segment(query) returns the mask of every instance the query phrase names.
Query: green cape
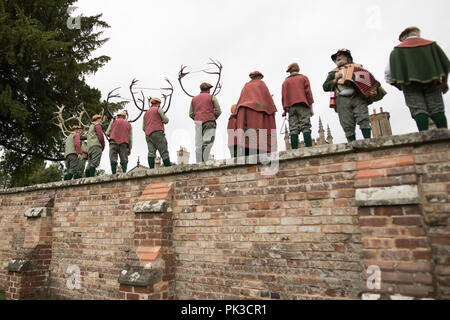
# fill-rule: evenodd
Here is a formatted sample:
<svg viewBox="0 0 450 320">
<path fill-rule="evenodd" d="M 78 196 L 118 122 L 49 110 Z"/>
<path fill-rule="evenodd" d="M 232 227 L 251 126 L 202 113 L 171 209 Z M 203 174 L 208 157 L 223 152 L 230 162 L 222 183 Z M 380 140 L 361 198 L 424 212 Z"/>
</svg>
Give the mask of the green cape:
<svg viewBox="0 0 450 320">
<path fill-rule="evenodd" d="M 412 82 L 427 83 L 441 83 L 443 77 L 447 76 L 450 70 L 450 62 L 446 55 L 436 42 L 430 44 L 425 46 L 409 47 L 395 47 L 390 56 L 390 63 L 392 82 L 393 85 L 399 88 L 404 84 L 408 85 Z"/>
</svg>

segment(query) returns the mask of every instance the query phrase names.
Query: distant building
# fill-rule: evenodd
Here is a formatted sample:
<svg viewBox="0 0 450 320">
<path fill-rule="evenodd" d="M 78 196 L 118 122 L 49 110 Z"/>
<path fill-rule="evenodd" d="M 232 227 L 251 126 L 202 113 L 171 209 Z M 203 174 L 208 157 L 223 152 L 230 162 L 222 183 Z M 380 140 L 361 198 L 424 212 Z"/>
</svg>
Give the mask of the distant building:
<svg viewBox="0 0 450 320">
<path fill-rule="evenodd" d="M 131 173 L 135 172 L 144 171 L 148 170 L 150 168 L 141 165 L 140 162 L 140 160 L 138 156 L 137 166 L 135 167 L 126 173 Z"/>
<path fill-rule="evenodd" d="M 313 145 L 313 146 L 329 144 L 333 144 L 333 137 L 329 126 L 327 123 L 327 136 L 325 139 L 325 132 L 320 116 L 319 119 L 319 137 L 316 139 L 312 139 Z M 284 138 L 286 150 L 291 150 L 290 137 L 289 131 L 288 130 L 288 126 L 286 125 L 284 134 Z M 299 144 L 299 148 L 305 147 L 305 143 L 302 140 Z"/>
<path fill-rule="evenodd" d="M 380 107 L 380 113 L 376 113 L 376 109 L 373 109 L 373 114 L 369 116 L 371 123 L 372 130 L 372 134 L 373 138 L 376 138 L 386 136 L 391 136 L 392 132 L 390 122 L 390 116 L 389 112 L 384 112 L 382 107 L 381 109 Z"/>
<path fill-rule="evenodd" d="M 185 165 L 189 164 L 189 160 L 190 154 L 184 147 L 180 146 L 180 150 L 178 151 L 177 152 L 177 161 L 178 165 Z"/>
<path fill-rule="evenodd" d="M 285 143 L 286 151 L 291 150 L 290 137 L 288 129 L 288 128 L 287 124 L 285 127 L 284 138 Z"/>
</svg>

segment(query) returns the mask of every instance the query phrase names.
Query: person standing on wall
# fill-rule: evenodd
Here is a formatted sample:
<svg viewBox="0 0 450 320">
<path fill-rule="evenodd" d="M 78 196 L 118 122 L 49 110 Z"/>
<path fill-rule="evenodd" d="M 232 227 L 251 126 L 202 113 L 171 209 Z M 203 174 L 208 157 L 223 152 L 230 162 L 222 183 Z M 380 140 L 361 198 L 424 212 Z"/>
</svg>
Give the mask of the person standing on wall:
<svg viewBox="0 0 450 320">
<path fill-rule="evenodd" d="M 153 169 L 155 166 L 156 151 L 158 151 L 160 155 L 163 160 L 164 165 L 167 167 L 171 166 L 168 149 L 168 145 L 167 140 L 165 136 L 165 131 L 164 124 L 168 124 L 169 120 L 160 107 L 161 101 L 159 98 L 152 98 L 150 101 L 151 106 L 149 110 L 147 110 L 144 116 L 143 125 L 143 129 L 145 133 L 148 147 L 148 158 L 149 168 Z"/>
<path fill-rule="evenodd" d="M 410 111 L 412 117 L 415 121 L 419 131 L 429 130 L 429 117 L 433 120 L 437 128 L 447 128 L 448 126 L 443 98 L 443 94 L 447 93 L 449 89 L 448 82 L 448 74 L 450 70 L 450 63 L 448 58 L 444 52 L 436 42 L 421 38 L 421 33 L 419 28 L 415 27 L 409 27 L 400 34 L 399 39 L 401 43 L 395 47 L 391 53 L 389 62 L 385 72 L 385 78 L 388 83 L 396 87 L 403 92 L 406 103 Z"/>
<path fill-rule="evenodd" d="M 100 164 L 102 153 L 105 147 L 104 137 L 101 125 L 102 121 L 101 116 L 97 114 L 92 117 L 92 122 L 89 129 L 87 137 L 88 153 L 88 170 L 86 171 L 87 177 L 95 177 L 96 173 L 96 169 Z"/>
<path fill-rule="evenodd" d="M 117 167 L 118 161 L 117 163 L 118 155 L 120 158 L 120 163 L 122 168 L 122 172 L 126 173 L 128 161 L 128 156 L 130 155 L 132 147 L 132 128 L 130 123 L 126 120 L 127 112 L 122 112 L 117 115 L 117 119 L 111 121 L 108 127 L 106 132 L 106 136 L 109 137 L 110 147 L 110 152 L 109 152 L 112 174 L 116 174 Z"/>
<path fill-rule="evenodd" d="M 194 97 L 191 102 L 189 114 L 190 118 L 195 121 L 195 136 L 196 162 L 198 163 L 209 160 L 210 152 L 215 140 L 216 128 L 217 126 L 216 121 L 221 114 L 221 109 L 216 97 L 210 94 L 210 90 L 213 86 L 210 84 L 205 82 L 200 85 L 201 93 Z"/>
<path fill-rule="evenodd" d="M 227 127 L 228 141 L 228 145 L 230 152 L 232 158 L 237 157 L 237 145 L 236 126 L 237 120 L 236 109 L 237 105 L 235 103 L 231 108 L 231 114 L 229 118 Z"/>
<path fill-rule="evenodd" d="M 241 92 L 239 100 L 237 104 L 236 112 L 237 116 L 237 122 L 236 126 L 237 134 L 238 151 L 239 155 L 251 155 L 275 152 L 277 151 L 277 143 L 275 114 L 277 111 L 275 104 L 268 88 L 262 80 L 264 76 L 260 71 L 254 71 L 249 74 L 251 81 L 247 82 Z"/>
<path fill-rule="evenodd" d="M 81 158 L 82 154 L 81 142 L 80 137 L 82 130 L 80 126 L 72 126 L 73 132 L 67 137 L 65 145 L 65 160 L 66 172 L 67 172 L 64 176 L 64 180 L 71 180 L 72 178 L 76 179 L 81 178 L 81 174 L 78 174 L 79 162 Z"/>
<path fill-rule="evenodd" d="M 339 116 L 340 123 L 345 133 L 348 143 L 356 140 L 355 128 L 358 123 L 364 139 L 371 139 L 371 127 L 368 108 L 371 102 L 358 93 L 358 89 L 352 81 L 346 81 L 352 77 L 351 71 L 345 76 L 346 70 L 354 70 L 354 68 L 362 68 L 362 66 L 354 63 L 350 50 L 345 49 L 340 49 L 330 57 L 337 67 L 329 72 L 326 80 L 323 85 L 324 92 L 335 92 L 336 96 L 336 111 Z"/>
<path fill-rule="evenodd" d="M 298 64 L 294 62 L 288 66 L 287 71 L 290 75 L 284 82 L 282 86 L 282 102 L 284 110 L 283 117 L 288 113 L 289 115 L 289 128 L 291 139 L 291 145 L 292 149 L 298 149 L 299 143 L 299 133 L 303 132 L 304 139 L 306 148 L 312 146 L 311 129 L 311 122 L 310 118 L 314 115 L 313 108 L 314 99 L 312 94 L 308 77 L 299 73 L 300 69 Z"/>
</svg>

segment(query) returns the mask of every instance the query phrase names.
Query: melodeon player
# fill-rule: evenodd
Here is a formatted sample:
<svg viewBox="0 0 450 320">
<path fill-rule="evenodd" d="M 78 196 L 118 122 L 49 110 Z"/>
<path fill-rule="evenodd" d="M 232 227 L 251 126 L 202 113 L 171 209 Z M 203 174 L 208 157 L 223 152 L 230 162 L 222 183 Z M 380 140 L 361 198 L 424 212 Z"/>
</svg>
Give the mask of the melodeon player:
<svg viewBox="0 0 450 320">
<path fill-rule="evenodd" d="M 356 140 L 356 136 L 355 132 L 356 124 L 358 124 L 365 139 L 371 139 L 371 128 L 368 107 L 372 102 L 380 100 L 386 93 L 370 72 L 362 68 L 362 65 L 353 63 L 353 59 L 350 51 L 346 49 L 341 49 L 331 56 L 331 58 L 337 67 L 329 72 L 328 76 L 323 86 L 324 92 L 332 92 L 336 97 L 335 102 L 332 106 L 338 114 L 341 125 L 349 142 Z"/>
</svg>

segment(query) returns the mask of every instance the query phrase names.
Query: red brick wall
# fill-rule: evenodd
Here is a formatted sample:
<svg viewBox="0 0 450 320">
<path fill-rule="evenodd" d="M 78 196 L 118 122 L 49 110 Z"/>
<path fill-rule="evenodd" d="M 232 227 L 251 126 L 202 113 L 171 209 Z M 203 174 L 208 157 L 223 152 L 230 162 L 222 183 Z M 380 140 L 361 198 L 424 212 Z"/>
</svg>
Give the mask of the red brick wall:
<svg viewBox="0 0 450 320">
<path fill-rule="evenodd" d="M 164 182 L 173 182 L 173 213 L 162 214 L 158 223 L 161 228 L 167 223 L 161 244 L 175 252 L 173 264 L 168 263 L 174 274 L 169 291 L 175 299 L 329 299 L 340 298 L 359 299 L 362 293 L 367 292 L 365 267 L 378 264 L 382 270 L 382 290 L 376 293 L 389 295 L 397 293 L 418 297 L 449 298 L 449 206 L 450 174 L 449 137 L 428 140 L 417 133 L 413 142 L 397 141 L 393 146 L 363 145 L 354 149 L 348 146 L 323 147 L 294 151 L 281 159 L 278 173 L 274 176 L 263 176 L 260 165 L 205 167 L 192 166 L 152 171 L 153 175 L 136 175 L 127 179 L 103 178 L 93 184 L 66 182 L 48 188 L 0 194 L 0 288 L 5 286 L 7 274 L 5 265 L 24 241 L 24 212 L 51 197 L 55 199 L 53 211 L 52 258 L 50 269 L 50 295 L 69 299 L 120 299 L 117 277 L 126 263 L 128 253 L 135 245 L 135 234 L 157 222 L 135 215 L 133 208 L 147 185 Z M 377 186 L 389 186 L 397 184 L 414 184 L 419 187 L 422 203 L 415 205 L 359 207 L 355 204 L 355 189 Z M 81 289 L 70 290 L 66 284 L 68 278 L 67 267 L 77 265 L 81 271 Z M 154 242 L 162 236 L 147 239 L 149 232 L 145 232 L 146 241 Z"/>
</svg>

